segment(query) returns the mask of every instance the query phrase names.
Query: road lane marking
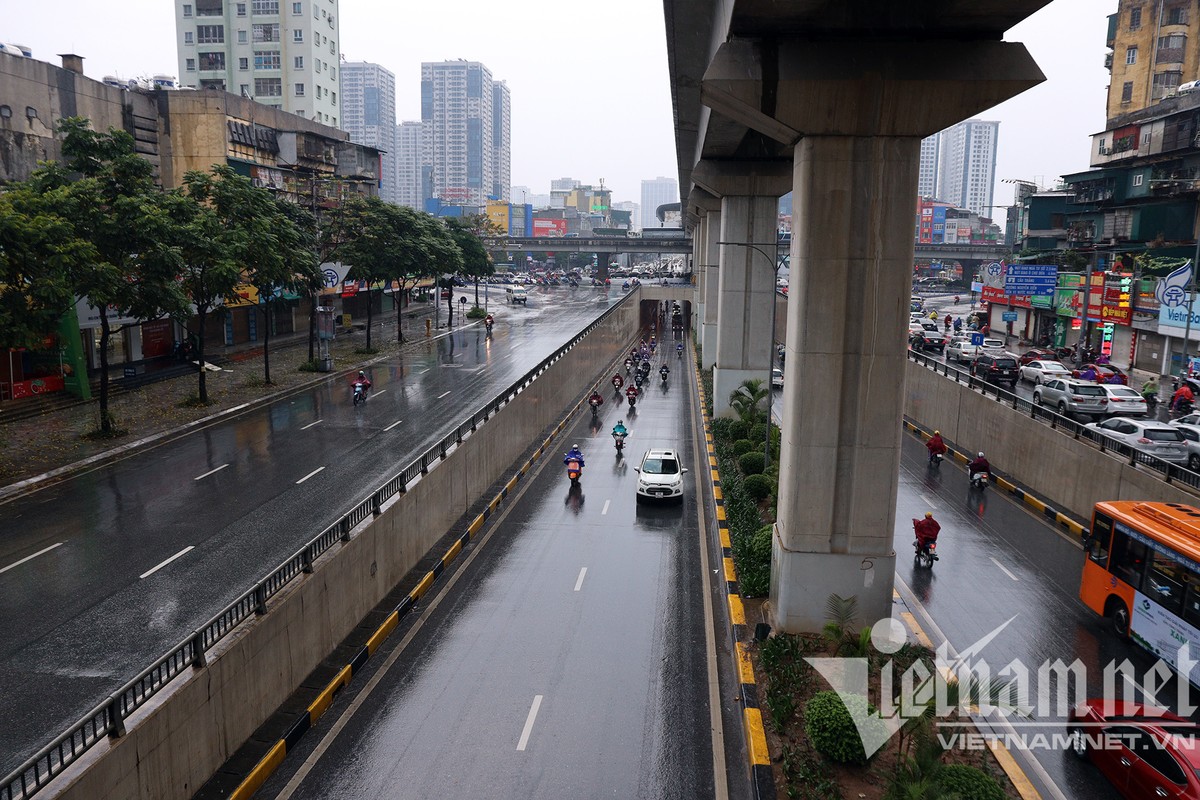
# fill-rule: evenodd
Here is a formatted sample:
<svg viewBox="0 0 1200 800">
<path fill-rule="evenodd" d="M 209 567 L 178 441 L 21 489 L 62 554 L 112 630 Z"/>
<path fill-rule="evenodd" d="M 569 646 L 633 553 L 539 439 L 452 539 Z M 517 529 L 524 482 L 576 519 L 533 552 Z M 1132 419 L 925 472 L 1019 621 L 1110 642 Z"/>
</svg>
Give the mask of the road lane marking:
<svg viewBox="0 0 1200 800">
<path fill-rule="evenodd" d="M 192 546 L 188 546 L 160 563 L 151 569 L 139 576 L 140 579 L 143 579 L 163 568 L 195 548 Z"/>
<path fill-rule="evenodd" d="M 517 745 L 517 751 L 525 751 L 543 696 L 541 695 L 536 695 L 533 700 L 526 722 L 519 741 Z"/>
<path fill-rule="evenodd" d="M 932 508 L 937 509 L 938 505 L 935 503 L 923 493 L 918 492 L 918 494 L 924 502 Z"/>
<path fill-rule="evenodd" d="M 427 369 L 421 370 L 417 373 L 422 375 L 425 374 L 429 371 L 430 371 L 430 368 L 425 368 Z"/>
<path fill-rule="evenodd" d="M 451 391 L 447 391 L 437 397 L 436 399 L 441 399 L 447 396 L 451 393 Z"/>
<path fill-rule="evenodd" d="M 316 425 L 321 424 L 322 420 L 323 419 L 319 419 L 311 423 L 302 427 L 301 430 L 306 430 Z"/>
<path fill-rule="evenodd" d="M 384 429 L 385 432 L 391 430 L 400 424 L 401 424 L 402 420 L 398 420 L 393 423 L 385 428 Z"/>
<path fill-rule="evenodd" d="M 296 480 L 296 485 L 301 484 L 325 469 L 324 465 L 322 467 L 316 469 L 297 481 Z"/>
<path fill-rule="evenodd" d="M 0 574 L 12 569 L 31 560 L 60 546 L 64 543 L 60 542 L 54 544 L 24 558 L 0 569 Z"/>
<path fill-rule="evenodd" d="M 387 390 L 378 390 L 373 392 L 372 391 L 372 396 L 374 396 L 378 397 L 387 392 Z"/>
<path fill-rule="evenodd" d="M 1001 564 L 997 559 L 993 557 L 988 558 L 1003 572 L 1014 581 L 1018 581 L 1020 579 Z"/>
<path fill-rule="evenodd" d="M 224 469 L 230 465 L 227 463 L 200 475 L 195 477 L 194 480 L 197 481 L 214 474 Z"/>
<path fill-rule="evenodd" d="M 586 567 L 581 568 L 581 569 L 574 587 L 574 591 L 579 592 L 583 582 L 587 571 Z"/>
<path fill-rule="evenodd" d="M 601 514 L 606 515 L 608 510 L 610 506 L 611 500 L 606 500 L 603 506 Z"/>
</svg>

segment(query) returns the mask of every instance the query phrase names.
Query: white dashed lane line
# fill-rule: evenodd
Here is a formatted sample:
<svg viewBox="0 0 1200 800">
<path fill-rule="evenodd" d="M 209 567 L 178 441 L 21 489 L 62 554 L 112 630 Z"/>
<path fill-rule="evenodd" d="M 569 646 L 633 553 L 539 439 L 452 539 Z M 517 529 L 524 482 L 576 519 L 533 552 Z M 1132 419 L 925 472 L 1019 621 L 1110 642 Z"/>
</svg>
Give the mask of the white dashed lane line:
<svg viewBox="0 0 1200 800">
<path fill-rule="evenodd" d="M 1011 579 L 1018 582 L 1019 578 L 1001 564 L 997 559 L 993 557 L 988 558 L 1003 572 Z"/>
<path fill-rule="evenodd" d="M 230 465 L 226 463 L 200 475 L 193 479 L 197 481 L 212 475 L 224 469 Z"/>
<path fill-rule="evenodd" d="M 606 515 L 608 510 L 610 506 L 611 500 L 606 500 L 603 506 L 601 513 L 602 515 Z"/>
<path fill-rule="evenodd" d="M 402 420 L 398 420 L 383 429 L 386 432 L 391 430 L 400 424 L 401 424 Z"/>
<path fill-rule="evenodd" d="M 543 698 L 543 695 L 535 695 L 516 749 L 521 752 L 525 750 L 532 731 L 535 720 Z"/>
<path fill-rule="evenodd" d="M 314 470 L 296 482 L 297 485 L 303 483 L 320 472 L 326 468 L 323 466 Z"/>
<path fill-rule="evenodd" d="M 62 545 L 64 542 L 58 542 L 41 550 L 0 569 L 0 574 L 12 569 L 50 551 Z"/>
<path fill-rule="evenodd" d="M 151 569 L 139 576 L 139 578 L 144 579 L 173 562 L 193 549 L 194 549 L 194 546 L 189 546 L 161 562 Z"/>
<path fill-rule="evenodd" d="M 302 426 L 301 430 L 307 430 L 310 428 L 319 424 L 324 420 L 320 419 L 308 424 L 309 425 Z"/>
<path fill-rule="evenodd" d="M 579 592 L 583 582 L 587 571 L 586 567 L 581 568 L 581 569 L 574 587 L 574 591 Z"/>
<path fill-rule="evenodd" d="M 451 393 L 451 391 L 447 391 L 437 397 L 438 400 L 442 399 L 447 396 Z"/>
</svg>

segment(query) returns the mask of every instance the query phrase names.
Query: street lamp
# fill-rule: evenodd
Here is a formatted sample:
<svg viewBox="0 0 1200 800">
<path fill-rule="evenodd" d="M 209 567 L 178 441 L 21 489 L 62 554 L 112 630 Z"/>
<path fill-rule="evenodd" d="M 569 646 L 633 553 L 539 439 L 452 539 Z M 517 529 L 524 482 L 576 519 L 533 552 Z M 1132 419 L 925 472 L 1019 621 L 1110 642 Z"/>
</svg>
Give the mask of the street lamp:
<svg viewBox="0 0 1200 800">
<path fill-rule="evenodd" d="M 778 239 L 773 243 L 750 243 L 718 241 L 717 246 L 737 246 L 750 248 L 769 260 L 772 264 L 773 273 L 771 318 L 769 356 L 769 366 L 767 375 L 768 401 L 766 411 L 767 419 L 764 449 L 764 468 L 770 463 L 770 439 L 771 409 L 773 397 L 773 376 L 776 346 L 775 341 L 778 272 L 782 265 L 778 255 Z M 772 258 L 763 248 L 773 246 L 776 257 Z"/>
</svg>

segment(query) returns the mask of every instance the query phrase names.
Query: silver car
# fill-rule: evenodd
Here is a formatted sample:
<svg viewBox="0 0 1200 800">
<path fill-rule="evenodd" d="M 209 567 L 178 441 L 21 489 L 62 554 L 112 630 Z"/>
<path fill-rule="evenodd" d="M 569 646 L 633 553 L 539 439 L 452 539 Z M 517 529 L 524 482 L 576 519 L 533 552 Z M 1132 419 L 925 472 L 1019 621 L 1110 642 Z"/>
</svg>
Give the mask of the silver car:
<svg viewBox="0 0 1200 800">
<path fill-rule="evenodd" d="M 1088 424 L 1087 427 L 1108 437 L 1122 442 L 1140 451 L 1174 464 L 1185 465 L 1190 460 L 1186 440 L 1179 429 L 1154 420 L 1140 420 L 1121 417 L 1114 417 L 1101 422 Z"/>
<path fill-rule="evenodd" d="M 1148 410 L 1147 403 L 1140 393 L 1124 385 L 1110 384 L 1100 384 L 1101 388 L 1107 393 L 1109 401 L 1107 414 L 1114 416 L 1145 416 Z"/>
<path fill-rule="evenodd" d="M 1177 430 L 1184 437 L 1188 452 L 1188 468 L 1196 472 L 1200 472 L 1200 425 L 1185 423 L 1180 420 L 1167 423 Z"/>
<path fill-rule="evenodd" d="M 1035 360 L 1029 362 L 1020 368 L 1020 378 L 1037 384 L 1041 384 L 1052 378 L 1070 379 L 1071 375 L 1069 370 L 1059 362 L 1051 360 Z"/>
<path fill-rule="evenodd" d="M 1108 395 L 1101 386 L 1090 382 L 1067 379 L 1055 378 L 1046 381 L 1034 389 L 1033 396 L 1034 404 L 1054 407 L 1061 414 L 1087 414 L 1097 418 L 1108 412 Z"/>
</svg>

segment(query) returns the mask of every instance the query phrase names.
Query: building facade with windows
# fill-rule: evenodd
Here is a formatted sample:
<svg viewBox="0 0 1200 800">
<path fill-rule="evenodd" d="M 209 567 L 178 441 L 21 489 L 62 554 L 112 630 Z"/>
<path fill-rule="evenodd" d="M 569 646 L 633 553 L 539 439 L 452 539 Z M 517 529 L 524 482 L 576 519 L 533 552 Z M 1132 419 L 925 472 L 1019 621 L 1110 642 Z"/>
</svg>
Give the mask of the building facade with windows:
<svg viewBox="0 0 1200 800">
<path fill-rule="evenodd" d="M 935 198 L 938 188 L 938 157 L 940 137 L 940 133 L 936 133 L 923 139 L 921 143 L 918 182 L 918 197 Z"/>
<path fill-rule="evenodd" d="M 505 81 L 496 81 L 493 85 L 493 118 L 492 145 L 495 156 L 495 172 L 492 195 L 496 200 L 507 202 L 510 198 L 511 172 L 511 93 Z"/>
<path fill-rule="evenodd" d="M 175 5 L 180 86 L 201 89 L 219 89 L 335 127 L 341 127 L 339 72 L 340 37 L 337 0 L 177 0 Z"/>
<path fill-rule="evenodd" d="M 659 206 L 666 204 L 680 202 L 680 198 L 676 179 L 660 176 L 652 180 L 642 180 L 641 189 L 640 212 L 641 216 L 639 228 L 661 227 L 656 213 Z"/>
<path fill-rule="evenodd" d="M 419 210 L 423 209 L 425 197 L 423 191 L 422 168 L 422 134 L 423 124 L 419 121 L 405 121 L 396 126 L 395 142 L 396 146 L 396 203 Z"/>
<path fill-rule="evenodd" d="M 992 213 L 999 122 L 970 119 L 938 133 L 937 199 L 957 207 L 968 209 L 986 218 Z"/>
<path fill-rule="evenodd" d="M 381 65 L 368 62 L 344 62 L 341 67 L 342 109 L 342 129 L 349 133 L 352 141 L 379 149 L 383 152 L 379 192 L 379 197 L 388 203 L 399 204 L 396 161 L 398 155 L 396 141 L 397 131 L 395 105 L 395 75 Z"/>
<path fill-rule="evenodd" d="M 497 194 L 507 199 L 511 157 L 507 131 L 496 132 L 497 120 L 507 129 L 509 96 L 506 85 L 498 93 L 490 71 L 483 63 L 458 60 L 442 62 L 423 62 L 421 77 L 421 118 L 424 125 L 422 170 L 428 175 L 427 200 L 435 200 L 442 204 L 483 207 L 490 196 Z M 497 98 L 505 107 L 496 109 Z"/>
<path fill-rule="evenodd" d="M 1112 74 L 1108 89 L 1106 117 L 1111 120 L 1122 115 L 1138 112 L 1176 94 L 1182 86 L 1196 80 L 1200 74 L 1200 14 L 1195 3 L 1184 0 L 1161 0 L 1149 3 L 1142 0 L 1120 0 L 1117 13 L 1109 16 L 1108 45 L 1111 49 L 1105 61 Z"/>
</svg>

